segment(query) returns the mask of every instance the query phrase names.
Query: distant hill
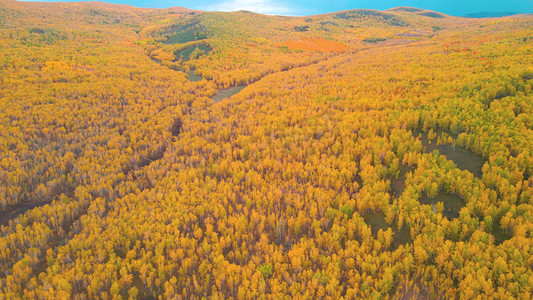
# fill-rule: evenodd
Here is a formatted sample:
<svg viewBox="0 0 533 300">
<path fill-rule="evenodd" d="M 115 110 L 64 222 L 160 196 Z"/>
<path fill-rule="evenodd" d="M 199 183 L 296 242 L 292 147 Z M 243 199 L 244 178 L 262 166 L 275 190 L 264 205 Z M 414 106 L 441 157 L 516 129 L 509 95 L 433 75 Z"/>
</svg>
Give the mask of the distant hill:
<svg viewBox="0 0 533 300">
<path fill-rule="evenodd" d="M 520 14 L 516 12 L 476 12 L 478 13 L 473 13 L 465 15 L 463 16 L 466 18 L 482 18 L 499 17 L 512 16 L 510 15 Z"/>
<path fill-rule="evenodd" d="M 386 10 L 387 11 L 400 12 L 415 13 L 421 16 L 423 16 L 433 18 L 444 18 L 448 16 L 439 12 L 429 10 L 425 10 L 414 7 L 396 7 Z"/>
<path fill-rule="evenodd" d="M 467 19 L 409 6 L 389 10 L 355 9 L 301 17 L 265 15 L 248 11 L 210 12 L 177 7 L 160 9 L 95 2 L 35 2 L 0 0 L 0 299 L 137 299 L 212 298 L 217 299 L 296 298 L 369 299 L 490 298 L 513 299 L 533 294 L 533 89 L 532 14 L 498 19 Z"/>
<path fill-rule="evenodd" d="M 393 11 L 397 11 L 414 12 L 422 12 L 423 10 L 418 8 L 412 7 L 394 7 L 396 8 L 387 9 Z"/>
</svg>

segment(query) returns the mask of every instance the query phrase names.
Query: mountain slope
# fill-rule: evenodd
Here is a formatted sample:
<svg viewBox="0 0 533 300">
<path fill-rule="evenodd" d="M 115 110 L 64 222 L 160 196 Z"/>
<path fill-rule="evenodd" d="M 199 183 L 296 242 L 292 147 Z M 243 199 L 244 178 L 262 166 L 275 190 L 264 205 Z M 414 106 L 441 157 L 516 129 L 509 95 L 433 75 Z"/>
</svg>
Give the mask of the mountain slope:
<svg viewBox="0 0 533 300">
<path fill-rule="evenodd" d="M 532 16 L 525 15 L 496 19 L 465 19 L 414 8 L 397 8 L 385 11 L 352 10 L 308 17 L 267 16 L 244 11 L 229 13 L 196 11 L 183 8 L 147 9 L 101 3 L 34 3 L 4 1 L 0 3 L 0 222 L 0 298 L 301 298 L 489 298 L 526 298 L 531 292 L 533 165 L 533 102 Z"/>
</svg>

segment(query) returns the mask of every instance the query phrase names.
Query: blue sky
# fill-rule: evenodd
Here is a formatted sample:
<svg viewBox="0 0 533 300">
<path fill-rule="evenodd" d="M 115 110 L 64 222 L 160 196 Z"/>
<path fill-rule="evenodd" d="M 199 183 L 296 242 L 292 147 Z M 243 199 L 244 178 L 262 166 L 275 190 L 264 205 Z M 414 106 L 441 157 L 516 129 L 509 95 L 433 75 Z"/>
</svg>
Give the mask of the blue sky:
<svg viewBox="0 0 533 300">
<path fill-rule="evenodd" d="M 109 0 L 104 2 L 128 4 L 139 7 L 165 8 L 175 6 L 180 6 L 193 9 L 206 10 L 227 11 L 248 10 L 260 13 L 272 14 L 291 15 L 299 16 L 304 15 L 318 14 L 350 9 L 361 8 L 368 8 L 381 10 L 399 6 L 410 6 L 442 12 L 447 14 L 461 16 L 469 13 L 482 12 L 510 12 L 533 13 L 533 0 L 325 0 L 212 0 L 116 0 Z M 75 2 L 77 1 L 63 0 L 63 2 Z M 56 0 L 42 0 L 45 1 L 58 1 Z"/>
</svg>

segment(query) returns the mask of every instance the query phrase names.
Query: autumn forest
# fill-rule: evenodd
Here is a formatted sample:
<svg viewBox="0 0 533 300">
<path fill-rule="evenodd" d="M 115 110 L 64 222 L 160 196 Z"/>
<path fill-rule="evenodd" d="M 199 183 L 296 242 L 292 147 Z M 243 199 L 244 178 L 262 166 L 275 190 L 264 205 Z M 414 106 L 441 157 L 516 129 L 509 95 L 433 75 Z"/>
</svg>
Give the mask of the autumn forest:
<svg viewBox="0 0 533 300">
<path fill-rule="evenodd" d="M 383 11 L 359 9 L 302 17 L 272 16 L 248 12 L 206 12 L 183 8 L 151 9 L 97 2 L 47 3 L 0 0 L 0 299 L 529 299 L 533 298 L 533 15 L 470 19 L 409 7 L 399 7 Z"/>
</svg>

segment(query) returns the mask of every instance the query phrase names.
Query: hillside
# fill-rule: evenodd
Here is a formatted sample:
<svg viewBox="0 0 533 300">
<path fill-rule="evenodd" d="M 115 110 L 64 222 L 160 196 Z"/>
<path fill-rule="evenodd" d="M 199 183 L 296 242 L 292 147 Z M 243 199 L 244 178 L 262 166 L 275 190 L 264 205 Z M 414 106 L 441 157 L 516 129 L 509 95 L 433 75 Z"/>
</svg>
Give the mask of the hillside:
<svg viewBox="0 0 533 300">
<path fill-rule="evenodd" d="M 146 9 L 97 2 L 45 3 L 0 0 L 0 269 L 0 298 L 102 299 L 203 298 L 347 298 L 468 298 L 529 299 L 533 290 L 533 15 L 522 15 L 485 19 L 460 18 L 411 7 L 400 7 L 384 11 L 358 9 L 306 17 L 269 16 L 243 11 L 229 13 L 196 11 L 184 8 Z"/>
<path fill-rule="evenodd" d="M 476 13 L 471 13 L 464 16 L 464 17 L 471 18 L 482 18 L 501 17 L 510 16 L 518 14 L 519 13 L 513 12 L 478 12 Z"/>
</svg>

